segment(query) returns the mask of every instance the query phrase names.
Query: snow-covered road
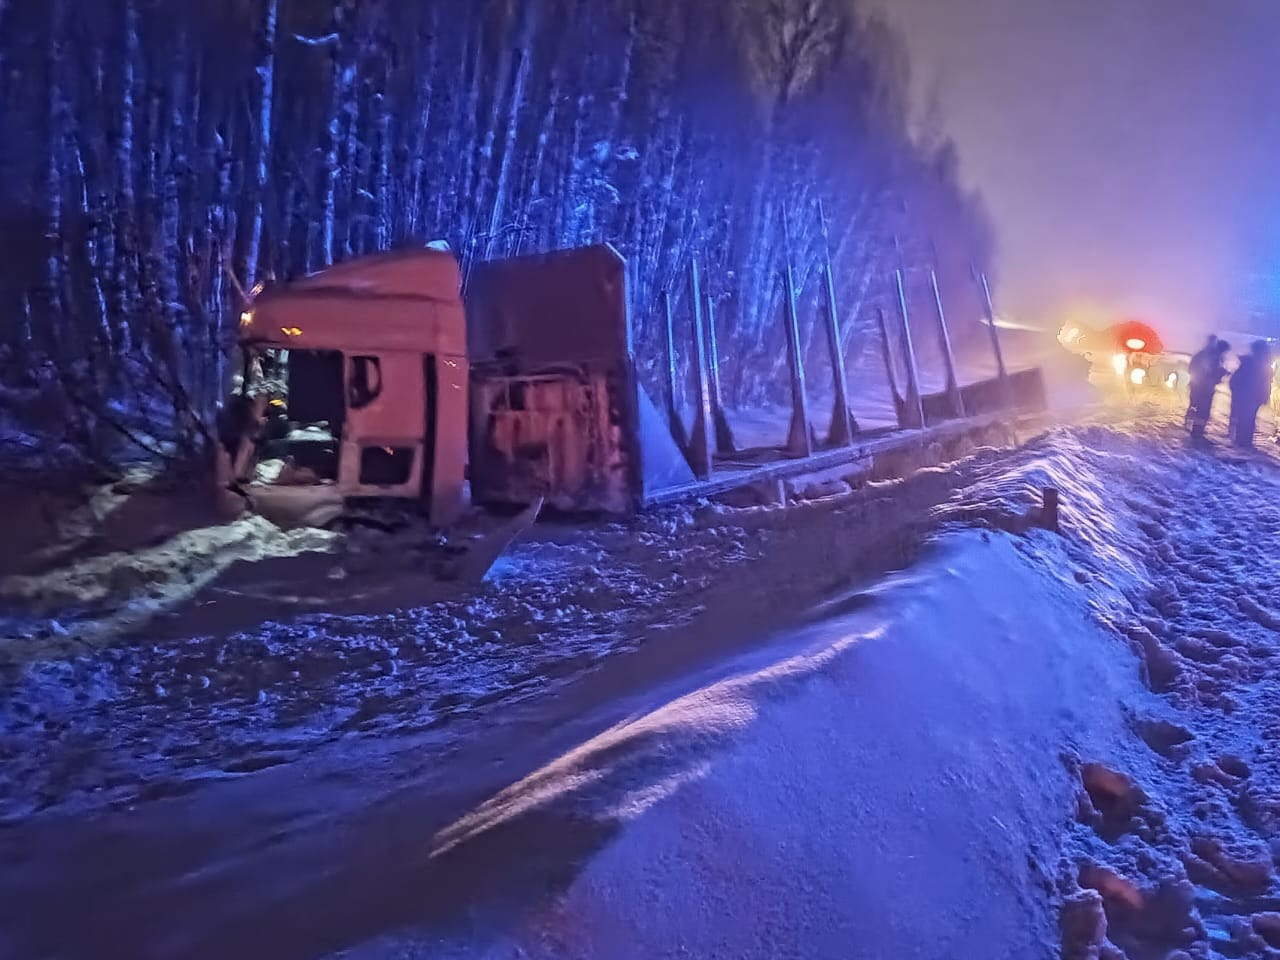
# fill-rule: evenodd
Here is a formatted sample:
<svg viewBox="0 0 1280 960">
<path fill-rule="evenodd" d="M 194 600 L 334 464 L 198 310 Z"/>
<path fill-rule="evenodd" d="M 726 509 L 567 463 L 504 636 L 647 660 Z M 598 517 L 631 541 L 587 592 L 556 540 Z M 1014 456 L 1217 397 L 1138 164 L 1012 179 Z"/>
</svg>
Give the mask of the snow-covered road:
<svg viewBox="0 0 1280 960">
<path fill-rule="evenodd" d="M 1013 454 L 987 450 L 947 469 L 784 516 L 750 511 L 667 518 L 652 529 L 568 538 L 535 610 L 542 650 L 556 650 L 595 609 L 605 640 L 558 673 L 533 654 L 522 668 L 539 680 L 523 688 L 501 674 L 446 723 L 380 722 L 429 707 L 419 696 L 430 664 L 390 654 L 375 686 L 397 681 L 365 729 L 340 728 L 264 769 L 224 769 L 216 742 L 175 768 L 163 745 L 144 763 L 132 752 L 160 726 L 124 705 L 120 726 L 133 739 L 110 740 L 112 702 L 98 708 L 107 746 L 85 751 L 88 782 L 113 762 L 132 785 L 104 798 L 59 786 L 42 813 L 19 805 L 26 774 L 10 774 L 12 814 L 0 833 L 0 956 L 35 957 L 819 957 L 1249 957 L 1280 956 L 1280 767 L 1273 744 L 1280 735 L 1280 466 L 1268 457 L 1189 449 L 1167 410 L 1053 430 Z M 15 721 L 3 732 L 10 757 L 31 764 L 26 748 L 42 742 L 75 773 L 73 757 L 56 749 L 82 716 L 66 707 L 52 740 Z M 356 632 L 383 641 L 437 615 L 425 610 L 366 625 L 325 624 L 317 640 Z M 1062 490 L 1064 535 L 1029 528 L 1023 519 L 1048 484 Z M 274 756 L 270 717 L 234 721 Z M 174 715 L 174 738 L 201 712 L 195 698 Z M 264 638 L 283 659 L 298 646 L 283 632 Z M 338 689 L 360 691 L 372 681 L 356 669 Z M 910 561 L 908 570 L 873 583 L 867 576 Z M 543 544 L 517 551 L 513 578 Z M 478 634 L 466 612 L 449 611 L 469 637 Z M 138 791 L 153 776 L 182 789 Z"/>
<path fill-rule="evenodd" d="M 1069 588 L 1048 589 L 1010 538 L 963 535 L 941 539 L 911 572 L 832 603 L 814 625 L 789 634 L 653 711 L 618 725 L 493 799 L 436 837 L 437 857 L 451 865 L 492 855 L 485 832 L 517 837 L 555 825 L 558 834 L 595 836 L 597 848 L 570 868 L 553 856 L 519 910 L 493 897 L 463 930 L 410 929 L 340 955 L 351 959 L 396 956 L 585 958 L 738 957 L 1050 958 L 1056 955 L 1056 919 L 1050 894 L 1058 871 L 1059 836 L 1074 787 L 1058 753 L 1067 737 L 1103 753 L 1123 735 L 1118 699 L 1136 692 L 1132 675 L 1107 655 L 1108 639 L 1084 630 Z M 1036 595 L 1038 608 L 1024 615 L 1009 605 L 1010 596 Z"/>
</svg>

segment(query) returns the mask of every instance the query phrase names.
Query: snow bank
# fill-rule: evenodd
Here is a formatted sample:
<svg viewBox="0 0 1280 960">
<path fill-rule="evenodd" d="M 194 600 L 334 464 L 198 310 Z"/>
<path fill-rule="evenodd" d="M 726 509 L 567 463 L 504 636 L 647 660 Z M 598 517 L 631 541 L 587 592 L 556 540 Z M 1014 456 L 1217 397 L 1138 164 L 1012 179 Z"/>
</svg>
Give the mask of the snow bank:
<svg viewBox="0 0 1280 960">
<path fill-rule="evenodd" d="M 331 547 L 337 535 L 321 530 L 282 531 L 261 517 L 252 516 L 230 523 L 183 531 L 151 547 L 91 556 L 42 574 L 16 575 L 0 580 L 0 603 L 20 606 L 39 621 L 47 617 L 43 630 L 23 630 L 30 642 L 11 641 L 2 652 L 9 659 L 23 659 L 42 651 L 41 641 L 60 641 L 74 631 L 76 640 L 91 643 L 97 639 L 110 638 L 188 600 L 235 562 L 294 556 Z"/>
<path fill-rule="evenodd" d="M 1063 957 L 1275 957 L 1280 945 L 1273 916 L 1280 903 L 1280 765 L 1273 745 L 1280 735 L 1275 719 L 1280 703 L 1280 559 L 1272 548 L 1280 528 L 1280 470 L 1273 444 L 1255 453 L 1189 447 L 1177 411 L 1162 414 L 1148 406 L 1148 418 L 1126 425 L 1055 431 L 1024 452 L 1018 468 L 976 484 L 962 501 L 996 500 L 1005 519 L 1032 508 L 1039 486 L 1056 485 L 1064 496 L 1065 564 L 1036 553 L 1046 572 L 1069 570 L 1080 586 L 1080 605 L 1134 657 L 1147 693 L 1124 700 L 1130 736 L 1101 753 L 1072 744 L 1065 757 L 1080 785 L 1060 881 Z"/>
</svg>

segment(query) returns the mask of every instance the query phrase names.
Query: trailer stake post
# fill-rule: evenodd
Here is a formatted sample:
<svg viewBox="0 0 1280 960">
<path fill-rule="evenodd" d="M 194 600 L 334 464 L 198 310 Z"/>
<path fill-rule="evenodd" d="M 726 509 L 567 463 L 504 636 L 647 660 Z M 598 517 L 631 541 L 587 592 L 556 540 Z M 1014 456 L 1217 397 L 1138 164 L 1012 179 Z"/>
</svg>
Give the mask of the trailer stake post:
<svg viewBox="0 0 1280 960">
<path fill-rule="evenodd" d="M 847 377 L 843 348 L 843 341 L 838 312 L 833 267 L 830 251 L 829 229 L 823 205 L 819 199 L 818 210 L 823 240 L 825 289 L 826 296 L 825 309 L 826 332 L 831 369 L 834 400 L 832 417 L 827 439 L 830 446 L 853 445 L 854 421 L 849 408 Z"/>
<path fill-rule="evenodd" d="M 670 433 L 679 448 L 687 455 L 689 448 L 689 437 L 680 410 L 683 393 L 680 388 L 676 361 L 672 298 L 669 290 L 663 290 L 662 297 L 665 323 L 664 328 L 666 370 L 668 383 L 666 411 Z"/>
<path fill-rule="evenodd" d="M 689 298 L 692 320 L 694 375 L 696 399 L 693 430 L 689 447 L 689 459 L 695 474 L 699 479 L 709 479 L 713 471 L 713 438 L 711 432 L 713 422 L 703 326 L 702 308 L 703 304 L 697 260 L 690 261 L 689 276 Z"/>
<path fill-rule="evenodd" d="M 996 324 L 996 317 L 987 276 L 984 271 L 978 275 L 988 319 L 988 328 L 997 367 L 997 373 L 1001 386 L 1001 390 L 1006 407 L 1011 409 L 1014 405 L 1014 400 L 1004 360 Z"/>
<path fill-rule="evenodd" d="M 877 319 L 883 356 L 890 393 L 899 427 L 905 426 L 905 403 L 898 386 L 895 365 L 888 327 L 883 308 L 877 308 Z"/>
<path fill-rule="evenodd" d="M 899 268 L 895 274 L 904 350 L 907 372 L 907 390 L 906 407 L 908 416 L 913 421 L 908 425 L 922 430 L 926 425 L 917 364 L 910 327 L 903 272 Z"/>
<path fill-rule="evenodd" d="M 736 444 L 723 406 L 716 326 L 714 300 L 708 291 L 705 301 L 708 365 L 710 376 L 710 394 L 717 454 L 723 456 L 731 455 L 736 452 Z"/>
<path fill-rule="evenodd" d="M 796 457 L 807 457 L 813 454 L 804 373 L 795 296 L 794 279 L 789 258 L 783 271 L 787 348 L 791 383 L 792 411 L 786 448 L 789 455 Z"/>
<path fill-rule="evenodd" d="M 936 270 L 930 270 L 930 278 L 938 324 L 939 345 L 944 361 L 946 380 L 946 387 L 954 416 L 961 418 L 965 416 L 965 409 L 956 371 L 954 357 L 938 281 Z"/>
</svg>

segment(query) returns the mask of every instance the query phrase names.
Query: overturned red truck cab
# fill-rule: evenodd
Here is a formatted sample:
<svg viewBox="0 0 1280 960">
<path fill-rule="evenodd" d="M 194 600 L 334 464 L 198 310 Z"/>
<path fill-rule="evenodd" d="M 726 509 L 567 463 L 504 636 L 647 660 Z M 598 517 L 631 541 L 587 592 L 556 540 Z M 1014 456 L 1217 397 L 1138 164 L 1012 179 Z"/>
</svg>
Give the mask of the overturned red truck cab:
<svg viewBox="0 0 1280 960">
<path fill-rule="evenodd" d="M 254 508 L 268 516 L 281 513 L 337 512 L 347 497 L 421 497 L 432 516 L 447 522 L 465 505 L 468 375 L 465 320 L 456 261 L 448 252 L 428 249 L 366 257 L 260 291 L 240 317 L 239 424 L 228 447 L 232 477 Z"/>
<path fill-rule="evenodd" d="M 417 499 L 437 525 L 448 525 L 471 501 L 520 506 L 538 499 L 565 510 L 624 514 L 636 511 L 657 488 L 690 482 L 693 474 L 635 377 L 623 260 L 611 247 L 602 246 L 479 264 L 469 287 L 470 311 L 464 310 L 458 263 L 448 250 L 418 249 L 363 257 L 257 293 L 240 318 L 237 381 L 224 430 L 223 487 L 235 489 L 258 513 L 292 523 L 317 523 L 336 516 L 351 498 Z"/>
</svg>

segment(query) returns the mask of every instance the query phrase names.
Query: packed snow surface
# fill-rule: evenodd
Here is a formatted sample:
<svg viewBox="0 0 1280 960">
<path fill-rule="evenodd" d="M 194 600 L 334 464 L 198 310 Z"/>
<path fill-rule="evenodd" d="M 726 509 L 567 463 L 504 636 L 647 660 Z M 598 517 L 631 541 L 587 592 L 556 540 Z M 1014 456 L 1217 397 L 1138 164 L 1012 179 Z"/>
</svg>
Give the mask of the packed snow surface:
<svg viewBox="0 0 1280 960">
<path fill-rule="evenodd" d="M 833 603 L 818 624 L 790 635 L 647 714 L 625 721 L 500 794 L 439 834 L 435 854 L 456 869 L 458 848 L 488 831 L 583 830 L 582 819 L 605 821 L 612 836 L 554 896 L 539 898 L 512 924 L 477 925 L 437 955 L 499 957 L 1050 957 L 1056 955 L 1056 923 L 1048 896 L 1058 869 L 1058 831 L 1072 787 L 1058 754 L 1067 739 L 1098 752 L 1117 741 L 1124 725 L 1115 700 L 1134 691 L 1133 677 L 1107 655 L 1107 638 L 1089 630 L 1067 588 L 1046 586 L 1015 540 L 967 536 L 947 537 L 909 574 Z M 1037 596 L 1037 610 L 1023 616 L 1008 607 L 1009 593 Z M 349 957 L 394 956 L 385 941 Z"/>
<path fill-rule="evenodd" d="M 339 599 L 367 552 L 337 553 L 334 536 L 322 530 L 277 531 L 258 517 L 184 532 L 133 550 L 98 553 L 47 571 L 0 580 L 0 611 L 10 598 L 35 597 L 37 615 L 9 619 L 16 635 L 0 648 L 0 822 L 45 809 L 115 805 L 188 792 L 200 782 L 290 762 L 328 742 L 428 733 L 450 739 L 460 724 L 547 694 L 608 658 L 665 635 L 680 636 L 709 606 L 737 610 L 750 595 L 765 620 L 783 615 L 866 562 L 866 543 L 888 538 L 888 548 L 871 563 L 897 556 L 900 533 L 999 451 L 979 449 L 953 471 L 920 477 L 910 483 L 874 483 L 843 498 L 790 509 L 677 508 L 625 524 L 542 524 L 501 556 L 482 585 L 429 602 L 416 601 L 414 591 L 380 609 L 345 609 Z M 329 609 L 285 617 L 243 595 L 283 590 L 257 571 L 276 559 L 301 563 L 307 586 Z M 417 545 L 394 538 L 383 550 L 401 575 L 428 581 Z M 133 617 L 140 625 L 127 640 L 106 641 Z M 239 571 L 236 591 L 222 589 L 218 573 Z M 156 613 L 187 604 L 176 622 Z M 827 542 L 815 550 L 816 530 Z"/>
<path fill-rule="evenodd" d="M 526 863 L 532 891 L 516 910 L 500 880 L 481 884 L 492 911 L 449 933 L 406 930 L 336 955 L 348 958 L 426 956 L 507 957 L 803 956 L 808 957 L 1274 957 L 1280 954 L 1280 755 L 1280 586 L 1280 470 L 1272 455 L 1188 448 L 1176 425 L 1162 418 L 1131 432 L 1106 426 L 1056 430 L 975 480 L 937 510 L 939 518 L 1021 533 L 947 533 L 909 573 L 822 609 L 817 624 L 787 635 L 564 754 L 438 832 L 432 854 L 446 870 L 468 873 L 468 846 L 485 862 L 496 843 L 525 852 L 543 849 L 525 835 L 549 831 L 577 854 L 541 875 Z M 1041 490 L 1056 486 L 1064 502 L 1061 538 L 1033 526 Z M 585 853 L 563 836 L 590 836 Z"/>
<path fill-rule="evenodd" d="M 513 550 L 493 580 L 468 597 L 377 615 L 318 615 L 226 635 L 143 642 L 8 666 L 0 725 L 5 826 L 0 839 L 0 956 L 119 956 L 403 958 L 613 957 L 1228 958 L 1280 957 L 1280 581 L 1280 467 L 1272 453 L 1189 447 L 1174 415 L 1156 407 L 1052 429 L 1013 452 L 979 449 L 961 462 L 789 510 L 713 508 L 673 512 L 629 528 L 546 528 Z M 1040 527 L 1043 488 L 1061 491 L 1061 534 Z"/>
</svg>

